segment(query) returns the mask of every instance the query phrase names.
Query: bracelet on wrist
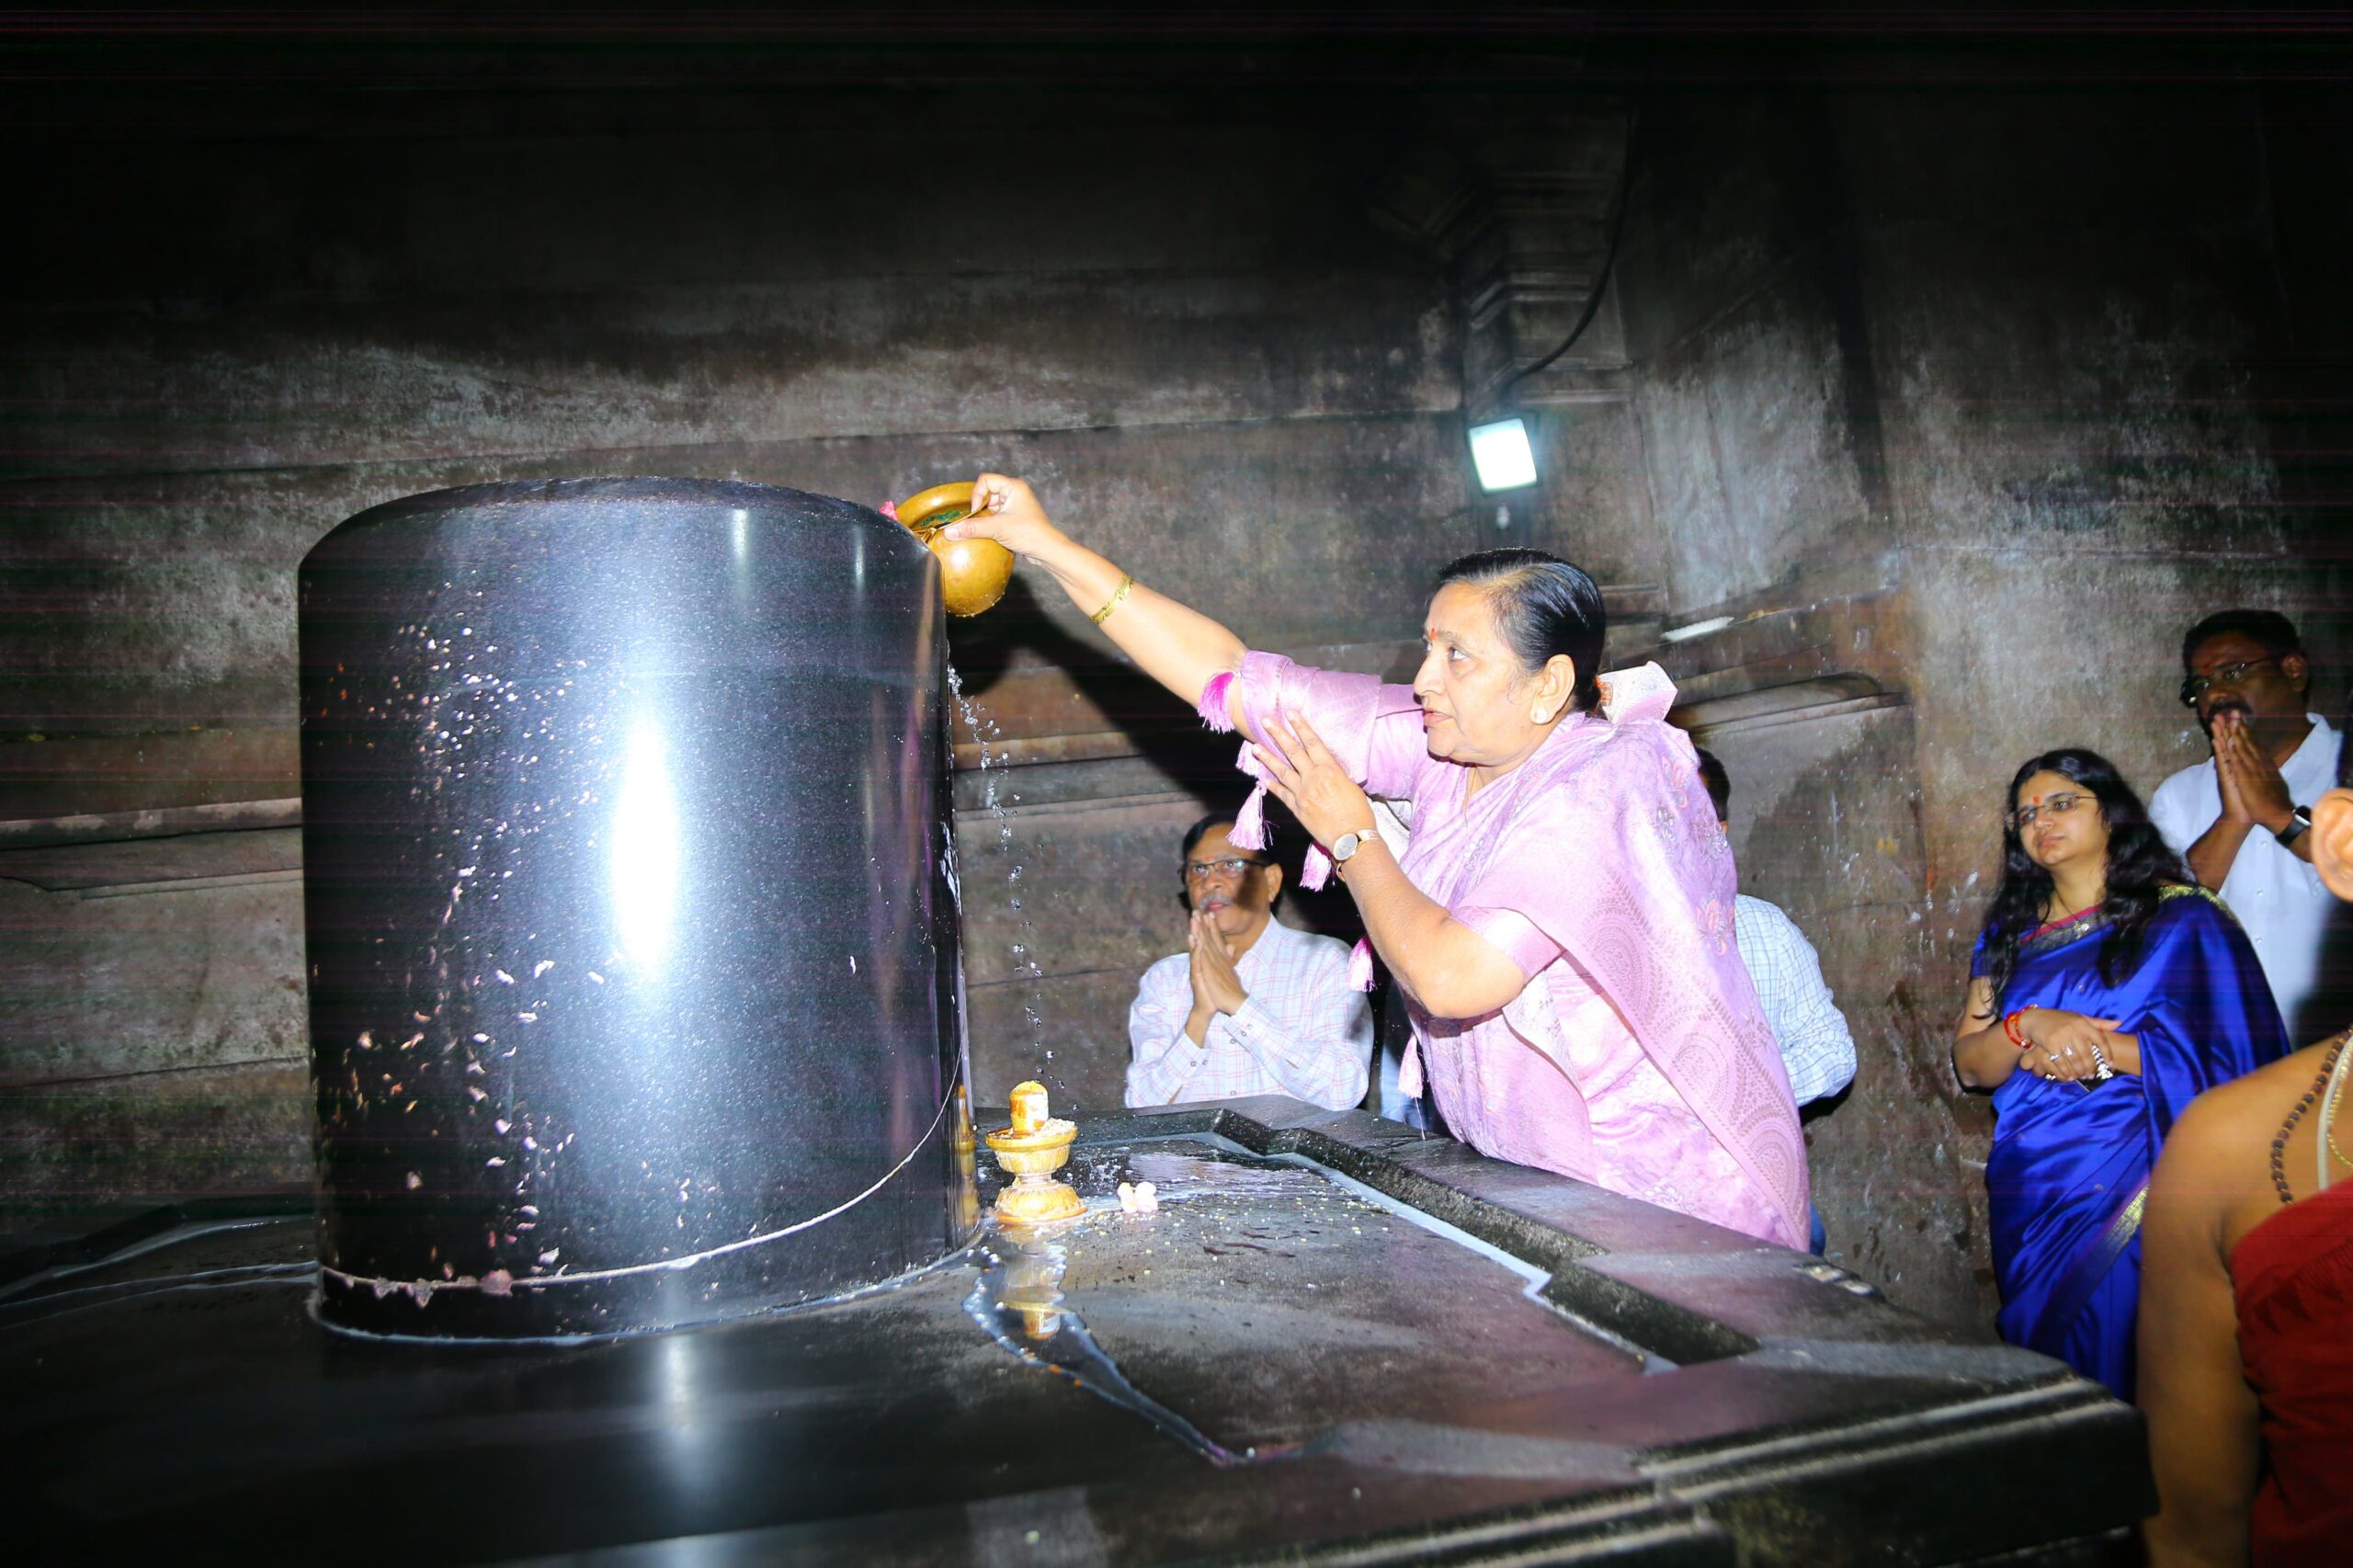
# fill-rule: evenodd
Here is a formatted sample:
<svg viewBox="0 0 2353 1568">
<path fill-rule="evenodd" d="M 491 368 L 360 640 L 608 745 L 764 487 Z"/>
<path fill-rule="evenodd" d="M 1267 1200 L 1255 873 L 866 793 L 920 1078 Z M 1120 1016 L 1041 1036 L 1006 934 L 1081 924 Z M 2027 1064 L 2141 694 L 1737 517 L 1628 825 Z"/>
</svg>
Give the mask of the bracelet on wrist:
<svg viewBox="0 0 2353 1568">
<path fill-rule="evenodd" d="M 1099 627 L 1123 605 L 1135 585 L 1132 575 L 1123 572 L 1120 582 L 1106 604 L 1089 616 L 1092 622 Z"/>
<path fill-rule="evenodd" d="M 2039 1010 L 2039 1005 L 2030 1004 L 2013 1011 L 2003 1017 L 2001 1027 L 2007 1040 L 2021 1052 L 2032 1043 L 2023 1034 L 2018 1023 L 2029 1011 Z"/>
</svg>

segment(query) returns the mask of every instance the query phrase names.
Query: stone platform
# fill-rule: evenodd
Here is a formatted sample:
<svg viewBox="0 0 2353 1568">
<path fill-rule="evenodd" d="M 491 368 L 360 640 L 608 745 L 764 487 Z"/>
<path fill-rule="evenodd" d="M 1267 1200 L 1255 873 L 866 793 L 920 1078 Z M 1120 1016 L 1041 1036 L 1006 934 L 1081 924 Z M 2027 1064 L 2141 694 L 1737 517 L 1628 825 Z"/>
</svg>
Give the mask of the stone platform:
<svg viewBox="0 0 2353 1568">
<path fill-rule="evenodd" d="M 1018 1247 L 995 1232 L 970 1255 L 854 1299 L 700 1331 L 558 1346 L 391 1344 L 327 1332 L 311 1319 L 313 1223 L 306 1212 L 182 1222 L 100 1264 L 86 1248 L 0 1260 L 0 1468 L 15 1528 L 77 1557 L 302 1556 L 350 1562 L 491 1562 L 566 1556 L 643 1563 L 1547 1562 L 1726 1564 L 2104 1561 L 2151 1502 L 2137 1415 L 2051 1360 L 1954 1338 L 1832 1266 L 1366 1117 L 1262 1098 L 1085 1123 L 1070 1172 L 1089 1214 Z M 1160 1213 L 1123 1215 L 1111 1194 L 1122 1179 L 1156 1183 Z"/>
</svg>

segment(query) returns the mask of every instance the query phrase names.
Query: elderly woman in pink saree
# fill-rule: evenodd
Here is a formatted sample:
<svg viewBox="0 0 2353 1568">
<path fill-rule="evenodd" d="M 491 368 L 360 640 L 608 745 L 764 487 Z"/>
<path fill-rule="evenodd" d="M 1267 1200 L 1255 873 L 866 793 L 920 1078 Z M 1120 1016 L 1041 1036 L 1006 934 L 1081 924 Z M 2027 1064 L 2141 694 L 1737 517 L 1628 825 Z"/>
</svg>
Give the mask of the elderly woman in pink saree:
<svg viewBox="0 0 2353 1568">
<path fill-rule="evenodd" d="M 994 539 L 1045 570 L 1143 671 L 1197 707 L 1212 728 L 1244 730 L 1243 767 L 1286 803 L 1316 842 L 1301 880 L 1313 887 L 1335 866 L 1358 907 L 1370 942 L 1407 995 L 1415 1037 L 1404 1071 L 1408 1094 L 1425 1073 L 1449 1129 L 1483 1154 L 1554 1171 L 1796 1249 L 1808 1235 L 1807 1178 L 1798 1119 L 1781 1061 L 1733 942 L 1734 870 L 1687 740 L 1663 721 L 1674 689 L 1654 665 L 1612 677 L 1607 702 L 1596 674 L 1606 626 L 1597 588 L 1575 567 L 1532 551 L 1491 551 L 1447 568 L 1425 618 L 1426 657 L 1410 688 L 1251 651 L 1225 627 L 1146 587 L 1057 529 L 1021 481 L 983 473 L 955 537 Z M 1375 832 L 1369 793 L 1412 803 L 1413 835 L 1400 860 Z M 1259 827 L 1256 792 L 1230 837 L 1242 844 Z"/>
</svg>

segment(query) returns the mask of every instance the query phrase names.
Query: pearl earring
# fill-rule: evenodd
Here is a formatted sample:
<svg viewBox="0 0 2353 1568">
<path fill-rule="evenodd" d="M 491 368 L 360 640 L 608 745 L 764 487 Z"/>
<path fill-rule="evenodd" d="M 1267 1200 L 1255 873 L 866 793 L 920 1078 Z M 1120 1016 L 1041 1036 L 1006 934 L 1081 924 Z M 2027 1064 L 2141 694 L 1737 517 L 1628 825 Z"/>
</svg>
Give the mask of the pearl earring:
<svg viewBox="0 0 2353 1568">
<path fill-rule="evenodd" d="M 1541 724 L 1547 722 L 1550 716 L 1540 706 L 1530 709 L 1530 719 L 1533 723 Z"/>
</svg>

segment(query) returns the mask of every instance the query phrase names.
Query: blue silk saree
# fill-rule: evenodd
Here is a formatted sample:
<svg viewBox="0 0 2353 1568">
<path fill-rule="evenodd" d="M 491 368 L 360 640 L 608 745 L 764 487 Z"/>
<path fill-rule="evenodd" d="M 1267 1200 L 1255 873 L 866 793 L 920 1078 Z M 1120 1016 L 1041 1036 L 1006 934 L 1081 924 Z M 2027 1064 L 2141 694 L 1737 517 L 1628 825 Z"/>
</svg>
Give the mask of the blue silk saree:
<svg viewBox="0 0 2353 1568">
<path fill-rule="evenodd" d="M 2139 1222 L 2149 1174 L 2172 1123 L 2198 1094 L 2285 1055 L 2288 1046 L 2283 1025 L 2251 943 L 2221 902 L 2197 888 L 2169 888 L 2146 928 L 2144 951 L 2133 971 L 2113 987 L 2100 978 L 2098 960 L 2109 930 L 2097 915 L 2022 943 L 2015 973 L 1996 1006 L 2003 1015 L 2031 1005 L 2117 1020 L 2116 1032 L 2137 1037 L 2143 1071 L 2100 1082 L 2050 1082 L 2025 1071 L 2015 1072 L 1991 1095 L 1997 1123 L 1987 1169 L 1993 1259 L 2003 1305 L 1995 1322 L 2004 1340 L 2063 1360 L 2129 1401 L 2134 1396 L 2134 1326 L 2140 1276 Z M 1981 937 L 1972 974 L 1983 974 L 1985 944 Z"/>
</svg>

